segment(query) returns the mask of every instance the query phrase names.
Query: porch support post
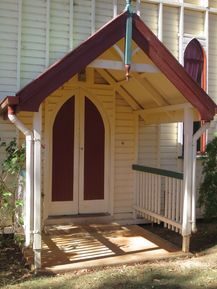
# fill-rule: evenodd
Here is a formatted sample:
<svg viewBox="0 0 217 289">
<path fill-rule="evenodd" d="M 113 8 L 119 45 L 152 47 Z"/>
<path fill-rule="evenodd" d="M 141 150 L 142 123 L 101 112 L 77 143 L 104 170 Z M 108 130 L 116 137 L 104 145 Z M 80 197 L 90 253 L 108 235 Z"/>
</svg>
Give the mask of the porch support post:
<svg viewBox="0 0 217 289">
<path fill-rule="evenodd" d="M 192 178 L 192 159 L 193 155 L 192 151 L 193 137 L 193 110 L 187 107 L 184 110 L 184 184 L 183 189 L 184 187 L 183 198 L 183 210 L 182 231 L 183 241 L 182 246 L 182 250 L 185 252 L 189 252 L 190 241 L 191 229 L 191 200 Z"/>
<path fill-rule="evenodd" d="M 26 137 L 26 182 L 25 203 L 25 216 L 24 220 L 25 232 L 25 246 L 28 247 L 33 241 L 32 230 L 33 232 L 33 210 L 34 212 L 33 203 L 33 195 L 34 189 L 33 182 L 34 178 L 33 171 L 33 161 L 34 157 L 33 152 L 33 137 L 32 133 L 27 136 Z"/>
<path fill-rule="evenodd" d="M 34 116 L 33 124 L 34 144 L 34 239 L 33 243 L 34 257 L 34 261 L 35 269 L 36 271 L 41 268 L 41 251 L 42 247 L 41 236 L 41 185 L 41 130 L 42 126 L 41 121 L 42 117 L 41 116 L 42 113 L 40 108 L 39 112 L 35 113 Z"/>
</svg>

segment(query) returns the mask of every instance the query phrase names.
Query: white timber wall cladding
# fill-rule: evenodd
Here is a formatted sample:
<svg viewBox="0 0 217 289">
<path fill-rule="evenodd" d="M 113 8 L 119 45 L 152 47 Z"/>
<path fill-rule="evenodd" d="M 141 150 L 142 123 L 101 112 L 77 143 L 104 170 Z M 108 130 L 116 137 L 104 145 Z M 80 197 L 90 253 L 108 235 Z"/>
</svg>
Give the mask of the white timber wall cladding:
<svg viewBox="0 0 217 289">
<path fill-rule="evenodd" d="M 209 94 L 217 103 L 217 15 L 213 14 L 210 14 L 209 17 L 209 64 L 208 62 L 209 69 L 208 73 L 209 85 Z"/>
<path fill-rule="evenodd" d="M 22 0 L 22 19 L 21 26 L 22 24 L 21 35 L 21 44 L 20 67 L 21 87 L 27 84 L 46 68 L 46 63 L 45 59 L 46 43 L 46 2 L 43 0 L 33 1 L 35 0 Z"/>
<path fill-rule="evenodd" d="M 159 125 L 160 143 L 159 142 L 160 157 L 160 167 L 166 169 L 170 170 L 174 170 L 176 171 L 178 167 L 178 146 L 177 142 L 178 124 L 176 123 L 173 123 L 169 124 Z"/>
<path fill-rule="evenodd" d="M 164 44 L 176 58 L 178 58 L 179 52 L 179 40 L 178 36 L 179 30 L 179 9 L 177 8 L 172 7 L 168 6 L 165 6 L 163 9 L 163 42 Z"/>
<path fill-rule="evenodd" d="M 61 58 L 69 51 L 70 47 L 69 38 L 70 40 L 70 21 L 72 21 L 72 19 L 70 19 L 70 3 L 68 0 L 64 0 L 60 1 L 51 0 L 50 3 L 50 11 L 49 20 L 50 24 L 49 29 L 49 63 L 51 64 L 55 61 Z"/>
<path fill-rule="evenodd" d="M 116 219 L 121 218 L 132 217 L 132 213 L 133 211 L 132 206 L 133 202 L 134 180 L 134 176 L 132 166 L 136 159 L 135 153 L 136 137 L 136 125 L 135 116 L 132 112 L 132 110 L 126 102 L 118 95 L 116 97 L 116 109 L 115 132 L 115 177 L 114 184 L 115 182 L 114 195 L 114 214 Z"/>
<path fill-rule="evenodd" d="M 209 51 L 208 68 L 209 66 L 208 73 L 208 88 L 209 94 L 214 100 L 217 104 L 217 15 L 213 14 L 209 14 Z M 208 139 L 211 140 L 213 137 L 213 133 L 217 131 L 217 119 L 216 119 L 215 123 L 213 122 L 209 131 Z"/>
<path fill-rule="evenodd" d="M 153 167 L 157 167 L 158 165 L 158 125 L 146 125 L 144 121 L 141 119 L 139 119 L 138 143 L 139 146 L 138 151 L 138 162 L 139 164 Z"/>
<path fill-rule="evenodd" d="M 97 30 L 113 18 L 113 4 L 111 1 L 103 0 L 96 0 L 95 3 L 95 26 L 96 30 Z"/>
<path fill-rule="evenodd" d="M 140 6 L 140 15 L 142 19 L 151 30 L 157 35 L 158 31 L 158 9 L 159 11 L 158 5 L 149 3 L 142 2 Z"/>
<path fill-rule="evenodd" d="M 92 31 L 91 30 L 91 16 L 92 18 L 91 9 L 91 0 L 74 0 L 74 6 L 73 10 L 74 14 L 73 18 L 73 28 L 74 36 L 73 34 L 74 40 L 74 47 L 76 46 L 91 35 Z"/>
<path fill-rule="evenodd" d="M 18 16 L 18 4 L 17 0 L 1 0 L 0 3 L 0 99 L 7 95 L 13 95 L 17 88 L 17 68 L 18 46 L 18 25 L 19 21 Z"/>
<path fill-rule="evenodd" d="M 18 4 L 17 0 L 1 0 L 0 3 L 0 100 L 7 95 L 13 95 L 17 89 L 17 76 L 18 50 L 18 28 L 19 24 L 18 9 Z M 12 139 L 16 137 L 16 130 L 14 126 L 7 121 L 5 121 L 0 118 L 0 142 L 4 142 L 9 143 Z M 0 164 L 5 157 L 5 152 L 4 148 L 0 148 Z"/>
<path fill-rule="evenodd" d="M 188 9 L 185 9 L 184 18 L 184 33 L 191 34 L 195 36 L 204 36 L 204 18 L 205 20 L 204 12 L 197 11 L 193 11 Z"/>
</svg>

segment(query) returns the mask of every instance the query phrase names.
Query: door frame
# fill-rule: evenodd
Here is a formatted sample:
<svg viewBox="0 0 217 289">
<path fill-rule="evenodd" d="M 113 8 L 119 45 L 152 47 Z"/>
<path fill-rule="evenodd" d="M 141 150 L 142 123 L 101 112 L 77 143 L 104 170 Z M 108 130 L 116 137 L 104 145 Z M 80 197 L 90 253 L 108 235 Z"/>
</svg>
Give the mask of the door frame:
<svg viewBox="0 0 217 289">
<path fill-rule="evenodd" d="M 67 93 L 67 95 L 61 96 L 61 98 L 55 105 L 52 110 L 50 110 L 47 103 L 45 110 L 45 140 L 46 146 L 50 149 L 46 149 L 45 155 L 44 174 L 45 202 L 44 203 L 45 210 L 44 211 L 44 220 L 49 216 L 53 216 L 64 215 L 65 208 L 68 208 L 68 202 L 51 202 L 52 194 L 52 159 L 53 137 L 53 127 L 56 116 L 62 106 L 67 100 L 73 96 L 77 97 L 81 96 L 86 97 L 91 100 L 101 115 L 105 130 L 105 152 L 104 157 L 105 161 L 104 180 L 104 195 L 106 207 L 106 213 L 111 213 L 112 203 L 111 205 L 112 198 L 110 193 L 112 189 L 110 184 L 111 176 L 111 164 L 112 160 L 111 153 L 111 128 L 109 120 L 107 114 L 104 109 L 102 103 L 95 98 L 92 93 L 88 93 L 87 89 L 78 88 L 71 90 L 71 94 Z M 79 147 L 77 143 L 75 143 L 75 147 L 78 151 L 75 151 L 74 160 L 74 165 L 78 164 L 79 160 Z M 74 142 L 78 142 L 78 138 L 75 136 L 79 134 L 77 130 L 78 126 L 75 126 L 75 133 Z M 74 191 L 78 190 L 79 183 L 74 181 L 73 189 Z M 58 207 L 59 210 L 60 203 L 63 208 L 62 213 L 55 213 L 55 211 Z M 74 169 L 74 180 L 79 180 L 78 175 L 78 171 Z M 79 199 L 79 195 L 74 193 L 74 200 L 78 205 Z M 78 208 L 76 212 L 76 210 L 69 215 L 74 215 L 78 214 Z M 75 119 L 78 112 L 76 105 L 75 104 Z"/>
</svg>

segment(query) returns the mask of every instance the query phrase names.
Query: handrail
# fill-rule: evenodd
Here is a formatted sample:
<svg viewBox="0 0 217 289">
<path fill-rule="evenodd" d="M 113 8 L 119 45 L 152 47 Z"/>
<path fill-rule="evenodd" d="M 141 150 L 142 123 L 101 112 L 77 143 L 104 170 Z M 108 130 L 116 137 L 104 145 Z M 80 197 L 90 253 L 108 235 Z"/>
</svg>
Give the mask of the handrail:
<svg viewBox="0 0 217 289">
<path fill-rule="evenodd" d="M 173 171 L 157 168 L 149 167 L 141 165 L 135 164 L 133 164 L 132 167 L 132 169 L 137 171 L 150 173 L 163 176 L 169 177 L 177 179 L 183 180 L 183 173 Z"/>
</svg>

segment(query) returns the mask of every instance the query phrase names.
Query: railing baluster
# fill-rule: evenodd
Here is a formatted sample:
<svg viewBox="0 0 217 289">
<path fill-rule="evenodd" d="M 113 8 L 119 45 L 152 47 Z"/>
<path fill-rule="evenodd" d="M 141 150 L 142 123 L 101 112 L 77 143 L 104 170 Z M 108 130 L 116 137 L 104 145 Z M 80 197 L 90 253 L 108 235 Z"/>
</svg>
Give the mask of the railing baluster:
<svg viewBox="0 0 217 289">
<path fill-rule="evenodd" d="M 158 180 L 158 196 L 157 194 L 158 201 L 157 199 L 158 203 L 158 207 L 157 212 L 160 216 L 161 212 L 161 200 L 162 202 L 161 197 L 162 199 L 161 190 L 161 176 L 157 176 Z M 160 220 L 158 220 L 159 225 L 160 224 Z"/>
<path fill-rule="evenodd" d="M 137 171 L 136 176 L 136 182 L 135 209 L 137 214 L 153 222 L 159 223 L 163 221 L 165 226 L 173 230 L 179 231 L 181 232 L 182 215 L 183 201 L 183 174 L 175 172 L 162 170 L 163 169 L 145 167 L 137 165 L 133 165 L 133 169 Z"/>
</svg>

